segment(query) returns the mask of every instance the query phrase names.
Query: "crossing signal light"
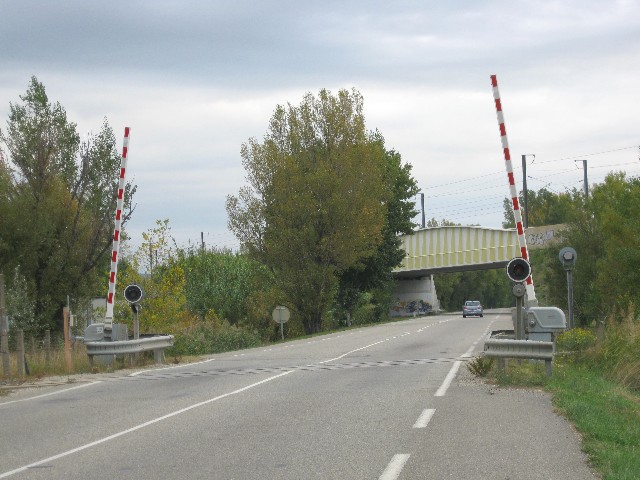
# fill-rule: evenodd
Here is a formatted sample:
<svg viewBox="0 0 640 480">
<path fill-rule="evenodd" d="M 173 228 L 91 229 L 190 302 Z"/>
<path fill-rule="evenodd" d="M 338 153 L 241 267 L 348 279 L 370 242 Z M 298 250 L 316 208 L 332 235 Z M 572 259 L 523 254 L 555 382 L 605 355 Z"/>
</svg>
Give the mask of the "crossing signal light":
<svg viewBox="0 0 640 480">
<path fill-rule="evenodd" d="M 124 296 L 127 301 L 131 304 L 135 304 L 141 301 L 143 296 L 143 292 L 141 288 L 137 285 L 130 285 L 125 288 L 124 292 Z"/>
<path fill-rule="evenodd" d="M 522 258 L 513 258 L 507 265 L 507 275 L 512 281 L 520 283 L 525 281 L 531 274 L 531 267 L 528 261 Z"/>
</svg>

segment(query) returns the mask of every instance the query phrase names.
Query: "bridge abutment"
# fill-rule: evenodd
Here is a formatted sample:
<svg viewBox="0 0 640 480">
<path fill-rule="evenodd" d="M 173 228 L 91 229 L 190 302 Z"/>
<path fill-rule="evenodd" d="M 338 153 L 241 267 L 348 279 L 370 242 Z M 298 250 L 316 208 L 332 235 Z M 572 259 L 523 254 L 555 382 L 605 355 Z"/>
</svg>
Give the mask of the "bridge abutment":
<svg viewBox="0 0 640 480">
<path fill-rule="evenodd" d="M 432 311 L 438 311 L 440 306 L 437 297 L 433 275 L 429 275 L 417 278 L 407 278 L 397 279 L 396 286 L 393 294 L 394 304 L 390 312 L 390 316 L 407 316 L 422 315 Z"/>
</svg>

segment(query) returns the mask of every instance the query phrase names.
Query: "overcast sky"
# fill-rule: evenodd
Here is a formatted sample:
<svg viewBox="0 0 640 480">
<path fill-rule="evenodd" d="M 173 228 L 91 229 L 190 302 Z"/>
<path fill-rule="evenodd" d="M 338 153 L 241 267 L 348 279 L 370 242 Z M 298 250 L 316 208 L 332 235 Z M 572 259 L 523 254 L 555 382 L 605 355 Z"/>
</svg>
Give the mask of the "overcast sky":
<svg viewBox="0 0 640 480">
<path fill-rule="evenodd" d="M 136 211 L 127 228 L 135 245 L 157 219 L 169 218 L 173 235 L 180 245 L 199 242 L 203 231 L 207 245 L 236 248 L 238 244 L 226 226 L 225 198 L 246 183 L 239 152 L 241 145 L 251 137 L 262 139 L 276 104 L 299 104 L 304 93 L 355 87 L 363 95 L 367 129 L 381 131 L 388 147 L 400 152 L 426 196 L 426 217 L 500 228 L 503 217 L 502 200 L 509 194 L 489 75 L 497 74 L 518 186 L 522 183 L 521 154 L 536 154 L 527 158 L 528 188 L 559 192 L 582 187 L 582 161 L 588 160 L 589 183 L 601 182 L 612 169 L 640 175 L 640 2 L 632 0 L 520 1 L 310 1 L 228 0 L 182 1 L 0 0 L 0 128 L 5 129 L 10 102 L 18 102 L 34 74 L 45 85 L 50 101 L 60 101 L 81 135 L 99 129 L 105 116 L 121 144 L 125 125 L 131 127 L 128 176 L 137 184 Z"/>
</svg>

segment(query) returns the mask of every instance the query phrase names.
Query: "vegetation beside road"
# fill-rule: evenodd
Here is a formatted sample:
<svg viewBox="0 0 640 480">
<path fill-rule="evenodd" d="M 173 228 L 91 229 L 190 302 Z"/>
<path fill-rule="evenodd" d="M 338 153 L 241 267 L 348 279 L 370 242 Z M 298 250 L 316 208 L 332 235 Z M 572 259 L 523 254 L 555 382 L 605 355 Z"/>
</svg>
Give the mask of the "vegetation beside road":
<svg viewBox="0 0 640 480">
<path fill-rule="evenodd" d="M 576 329 L 560 334 L 557 344 L 558 350 L 551 378 L 547 378 L 543 364 L 511 362 L 504 372 L 492 371 L 490 377 L 500 385 L 533 388 L 542 387 L 551 393 L 555 407 L 574 424 L 582 436 L 582 448 L 588 454 L 590 462 L 603 476 L 604 480 L 634 480 L 640 478 L 640 365 L 640 329 L 629 315 L 609 327 L 600 339 L 591 329 Z"/>
</svg>

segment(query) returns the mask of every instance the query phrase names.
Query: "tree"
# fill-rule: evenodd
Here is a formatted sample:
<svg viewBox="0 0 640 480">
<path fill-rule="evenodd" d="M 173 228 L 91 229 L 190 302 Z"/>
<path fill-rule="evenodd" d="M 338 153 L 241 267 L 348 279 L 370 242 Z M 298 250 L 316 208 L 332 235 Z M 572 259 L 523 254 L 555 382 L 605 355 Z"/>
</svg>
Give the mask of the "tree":
<svg viewBox="0 0 640 480">
<path fill-rule="evenodd" d="M 27 288 L 35 303 L 35 317 L 39 328 L 44 329 L 61 323 L 61 309 L 68 295 L 75 298 L 93 296 L 101 282 L 107 285 L 103 272 L 109 265 L 120 158 L 115 146 L 115 137 L 106 120 L 97 135 L 91 135 L 82 143 L 76 129 L 76 125 L 68 120 L 65 109 L 58 103 L 50 103 L 43 85 L 33 76 L 26 93 L 20 97 L 22 103 L 11 104 L 6 130 L 0 130 L 0 142 L 5 145 L 7 154 L 0 168 L 0 212 L 7 213 L 0 222 L 0 271 L 11 271 L 19 264 L 27 283 Z M 123 223 L 131 216 L 131 199 L 136 187 L 128 183 L 125 195 L 127 202 Z"/>
<path fill-rule="evenodd" d="M 271 119 L 268 131 L 262 143 L 252 139 L 242 146 L 241 154 L 250 186 L 241 189 L 238 196 L 227 197 L 228 224 L 241 243 L 242 249 L 266 265 L 274 272 L 277 283 L 295 314 L 301 316 L 307 334 L 321 330 L 323 318 L 334 299 L 340 273 L 354 266 L 359 266 L 376 251 L 381 243 L 390 193 L 384 180 L 385 151 L 383 139 L 379 133 L 366 131 L 363 110 L 363 99 L 359 92 L 342 90 L 334 97 L 328 90 L 321 90 L 317 96 L 307 93 L 299 106 L 278 106 Z"/>
<path fill-rule="evenodd" d="M 418 192 L 418 187 L 415 180 L 411 175 L 411 165 L 402 163 L 400 153 L 393 151 L 386 151 L 384 159 L 383 180 L 386 185 L 386 189 L 390 192 L 387 204 L 387 212 L 382 232 L 382 241 L 376 251 L 369 257 L 363 260 L 361 264 L 351 267 L 341 273 L 337 299 L 338 304 L 346 311 L 349 317 L 353 314 L 353 310 L 363 292 L 379 289 L 383 292 L 392 289 L 395 284 L 391 274 L 392 269 L 400 264 L 405 255 L 398 235 L 412 233 L 414 225 L 412 219 L 416 214 L 415 205 L 412 200 Z M 380 302 L 377 311 L 378 316 L 388 311 L 390 305 Z M 383 296 L 391 300 L 391 295 Z"/>
<path fill-rule="evenodd" d="M 25 277 L 21 273 L 19 267 L 16 267 L 13 273 L 13 277 L 11 280 L 11 285 L 7 290 L 7 311 L 13 328 L 22 329 L 28 337 L 37 332 L 37 327 L 34 314 L 34 303 L 29 294 L 28 287 Z"/>
<path fill-rule="evenodd" d="M 576 209 L 580 207 L 584 199 L 582 193 L 574 188 L 572 191 L 559 194 L 550 191 L 544 188 L 537 191 L 531 190 L 528 191 L 528 226 L 537 226 L 554 225 L 566 223 L 571 219 Z M 503 228 L 515 228 L 515 224 L 512 200 L 506 197 L 503 201 L 504 217 Z M 523 193 L 520 191 L 519 200 L 521 209 L 524 209 L 524 200 Z"/>
</svg>

